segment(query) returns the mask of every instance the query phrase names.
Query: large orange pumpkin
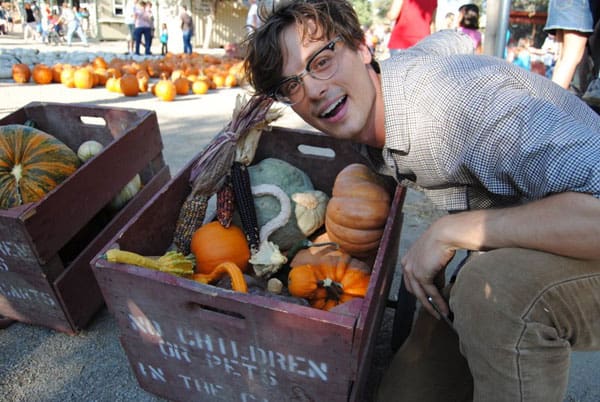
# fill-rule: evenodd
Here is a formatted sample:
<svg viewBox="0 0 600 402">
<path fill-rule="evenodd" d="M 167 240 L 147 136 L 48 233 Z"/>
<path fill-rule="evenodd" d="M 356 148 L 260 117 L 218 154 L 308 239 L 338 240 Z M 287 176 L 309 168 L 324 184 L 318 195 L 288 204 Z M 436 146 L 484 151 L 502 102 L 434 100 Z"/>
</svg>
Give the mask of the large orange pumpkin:
<svg viewBox="0 0 600 402">
<path fill-rule="evenodd" d="M 202 226 L 193 234 L 190 246 L 192 252 L 196 258 L 196 272 L 203 273 L 209 273 L 220 264 L 224 262 L 232 262 L 245 272 L 249 266 L 250 250 L 244 233 L 242 229 L 232 224 L 229 228 L 223 227 L 219 222 L 215 221 L 206 224 Z"/>
<path fill-rule="evenodd" d="M 341 248 L 353 255 L 364 256 L 378 247 L 389 212 L 391 199 L 390 195 L 377 175 L 365 165 L 356 163 L 348 166 L 337 175 L 332 191 L 332 195 L 327 206 L 325 224 L 330 240 L 339 244 Z"/>
<path fill-rule="evenodd" d="M 48 84 L 53 81 L 53 73 L 52 69 L 48 66 L 44 64 L 38 64 L 33 67 L 32 73 L 32 77 L 34 82 L 41 85 Z"/>
<path fill-rule="evenodd" d="M 31 75 L 31 71 L 28 65 L 22 63 L 18 63 L 13 65 L 12 70 L 12 76 L 13 80 L 17 83 L 26 83 L 30 81 Z"/>
<path fill-rule="evenodd" d="M 79 160 L 76 154 L 62 142 L 54 137 L 40 130 L 27 126 L 15 124 L 11 125 L 0 126 L 0 208 L 5 209 L 37 201 L 54 188 L 75 171 L 79 165 Z"/>
</svg>

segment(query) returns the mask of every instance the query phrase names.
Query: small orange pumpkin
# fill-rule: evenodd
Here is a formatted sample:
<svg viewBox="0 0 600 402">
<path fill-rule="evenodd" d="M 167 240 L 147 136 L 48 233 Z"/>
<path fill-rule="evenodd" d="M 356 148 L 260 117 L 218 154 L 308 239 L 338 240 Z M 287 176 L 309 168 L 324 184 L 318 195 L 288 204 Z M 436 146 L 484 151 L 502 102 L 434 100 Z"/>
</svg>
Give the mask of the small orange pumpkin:
<svg viewBox="0 0 600 402">
<path fill-rule="evenodd" d="M 219 222 L 215 221 L 201 226 L 192 236 L 190 248 L 196 259 L 196 272 L 206 274 L 210 273 L 220 264 L 224 262 L 231 262 L 238 266 L 244 273 L 249 267 L 250 250 L 244 233 L 242 229 L 232 224 L 229 228 L 225 228 Z"/>
<path fill-rule="evenodd" d="M 348 254 L 340 251 L 322 250 L 315 253 L 309 250 L 301 250 L 294 258 L 291 264 L 292 268 L 288 276 L 288 289 L 291 295 L 307 299 L 313 307 L 327 310 L 353 299 L 365 297 L 370 279 L 370 268 L 360 260 L 353 258 Z"/>
<path fill-rule="evenodd" d="M 23 63 L 18 63 L 13 65 L 12 70 L 12 76 L 13 80 L 17 83 L 26 83 L 30 81 L 31 75 L 31 71 L 28 65 Z"/>
</svg>

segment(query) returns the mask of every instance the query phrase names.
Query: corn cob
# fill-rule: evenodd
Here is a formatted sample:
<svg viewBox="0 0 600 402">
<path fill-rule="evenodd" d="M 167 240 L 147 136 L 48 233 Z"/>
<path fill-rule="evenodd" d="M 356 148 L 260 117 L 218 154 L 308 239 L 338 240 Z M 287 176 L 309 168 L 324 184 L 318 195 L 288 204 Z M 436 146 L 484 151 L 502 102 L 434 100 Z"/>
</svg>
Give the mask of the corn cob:
<svg viewBox="0 0 600 402">
<path fill-rule="evenodd" d="M 227 175 L 227 177 L 222 187 L 217 193 L 217 218 L 219 222 L 223 227 L 228 228 L 230 225 L 232 220 L 235 207 L 235 197 L 232 183 L 231 179 L 231 175 Z"/>
<path fill-rule="evenodd" d="M 259 233 L 258 222 L 251 188 L 249 172 L 246 166 L 239 162 L 234 162 L 232 166 L 231 173 L 232 181 L 236 204 L 241 219 L 242 227 L 246 236 L 250 249 L 253 254 L 258 250 L 260 242 Z"/>
<path fill-rule="evenodd" d="M 178 251 L 185 255 L 190 254 L 190 245 L 192 236 L 196 230 L 200 227 L 203 221 L 208 203 L 208 197 L 197 193 L 191 193 L 182 206 L 177 222 L 173 238 L 173 241 Z"/>
</svg>

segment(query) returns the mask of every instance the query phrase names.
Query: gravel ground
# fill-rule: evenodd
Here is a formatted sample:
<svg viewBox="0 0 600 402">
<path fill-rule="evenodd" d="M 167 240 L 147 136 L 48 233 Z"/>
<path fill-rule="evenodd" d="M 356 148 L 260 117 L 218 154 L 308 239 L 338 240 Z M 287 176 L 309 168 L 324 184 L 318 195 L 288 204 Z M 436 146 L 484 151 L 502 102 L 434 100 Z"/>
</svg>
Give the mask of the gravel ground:
<svg viewBox="0 0 600 402">
<path fill-rule="evenodd" d="M 109 312 L 104 307 L 85 330 L 73 337 L 40 327 L 18 323 L 0 331 L 0 401 L 159 401 L 163 400 L 142 390 L 138 385 L 118 340 L 118 327 Z M 45 86 L 16 85 L 8 80 L 0 80 L 0 118 L 32 101 L 71 102 L 90 102 L 102 105 L 156 110 L 165 147 L 164 154 L 173 175 L 200 150 L 230 118 L 235 97 L 239 90 L 220 90 L 206 96 L 190 95 L 171 103 L 160 102 L 148 95 L 127 99 L 102 89 L 85 90 L 67 89 L 57 84 Z M 600 353 L 575 354 L 567 401 L 591 402 L 600 400 L 597 370 L 600 360 Z M 401 253 L 439 214 L 419 191 L 409 190 L 404 209 L 405 220 L 401 242 Z M 377 338 L 373 365 L 369 381 L 373 389 L 392 356 L 389 347 L 393 310 L 388 308 Z M 85 49 L 74 47 L 69 51 L 92 52 L 116 52 L 126 47 L 120 43 L 99 43 Z M 37 45 L 23 45 L 19 38 L 13 37 L 0 37 L 0 51 L 20 46 L 32 48 Z M 289 112 L 277 123 L 284 126 L 305 128 L 302 122 Z M 397 285 L 395 281 L 391 294 L 395 294 Z"/>
</svg>

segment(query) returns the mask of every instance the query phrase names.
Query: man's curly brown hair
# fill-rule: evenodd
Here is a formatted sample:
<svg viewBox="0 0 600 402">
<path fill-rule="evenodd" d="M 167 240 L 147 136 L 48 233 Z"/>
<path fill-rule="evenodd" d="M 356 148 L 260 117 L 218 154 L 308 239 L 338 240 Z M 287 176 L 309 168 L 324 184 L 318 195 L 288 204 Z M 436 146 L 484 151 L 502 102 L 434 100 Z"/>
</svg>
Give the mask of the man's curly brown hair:
<svg viewBox="0 0 600 402">
<path fill-rule="evenodd" d="M 289 1 L 280 5 L 274 10 L 267 10 L 263 7 L 260 12 L 263 23 L 260 27 L 250 33 L 245 43 L 246 47 L 246 54 L 244 62 L 246 79 L 253 87 L 256 93 L 270 95 L 275 86 L 282 80 L 283 58 L 282 31 L 293 23 L 303 28 L 303 38 L 315 41 L 328 40 L 340 35 L 346 47 L 356 51 L 359 45 L 364 42 L 364 34 L 355 11 L 349 1 L 339 0 L 306 0 L 302 1 Z M 311 28 L 317 26 L 316 30 Z"/>
</svg>

